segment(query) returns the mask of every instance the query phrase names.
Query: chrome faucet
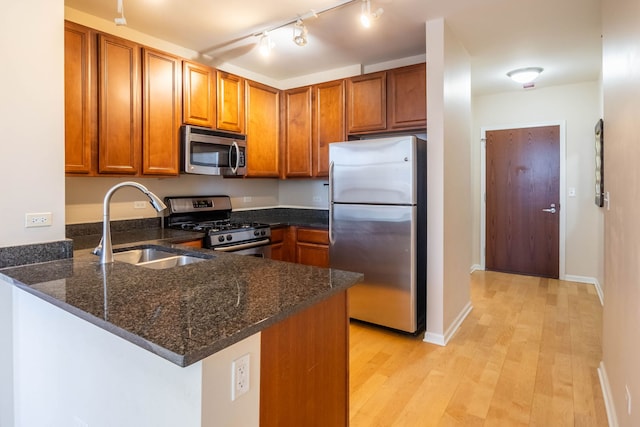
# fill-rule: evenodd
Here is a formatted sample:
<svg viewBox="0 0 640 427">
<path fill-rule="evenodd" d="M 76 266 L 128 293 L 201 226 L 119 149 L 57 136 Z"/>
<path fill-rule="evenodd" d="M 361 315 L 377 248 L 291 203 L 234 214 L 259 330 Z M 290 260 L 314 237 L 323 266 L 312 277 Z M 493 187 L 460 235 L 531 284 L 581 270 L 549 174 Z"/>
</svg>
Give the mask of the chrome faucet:
<svg viewBox="0 0 640 427">
<path fill-rule="evenodd" d="M 105 195 L 103 209 L 103 236 L 98 246 L 93 251 L 93 253 L 100 256 L 100 260 L 99 264 L 103 264 L 112 263 L 114 260 L 111 240 L 110 221 L 110 201 L 113 194 L 116 190 L 122 187 L 127 186 L 135 187 L 145 194 L 150 200 L 150 204 L 155 208 L 157 212 L 162 212 L 167 206 L 153 193 L 144 186 L 138 183 L 129 181 L 118 184 L 109 189 Z"/>
</svg>

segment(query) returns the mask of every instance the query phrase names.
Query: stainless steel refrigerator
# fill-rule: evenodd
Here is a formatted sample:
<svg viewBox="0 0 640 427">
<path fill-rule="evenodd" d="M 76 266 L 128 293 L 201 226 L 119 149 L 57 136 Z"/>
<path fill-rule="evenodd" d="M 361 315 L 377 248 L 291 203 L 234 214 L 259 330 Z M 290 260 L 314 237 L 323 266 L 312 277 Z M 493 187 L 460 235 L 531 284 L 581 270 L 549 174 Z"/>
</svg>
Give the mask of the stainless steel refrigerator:
<svg viewBox="0 0 640 427">
<path fill-rule="evenodd" d="M 426 315 L 426 142 L 414 136 L 397 136 L 387 138 L 353 141 L 330 144 L 329 205 L 330 266 L 334 268 L 364 273 L 364 281 L 349 290 L 349 309 L 351 318 L 410 333 L 417 333 L 425 329 Z"/>
</svg>

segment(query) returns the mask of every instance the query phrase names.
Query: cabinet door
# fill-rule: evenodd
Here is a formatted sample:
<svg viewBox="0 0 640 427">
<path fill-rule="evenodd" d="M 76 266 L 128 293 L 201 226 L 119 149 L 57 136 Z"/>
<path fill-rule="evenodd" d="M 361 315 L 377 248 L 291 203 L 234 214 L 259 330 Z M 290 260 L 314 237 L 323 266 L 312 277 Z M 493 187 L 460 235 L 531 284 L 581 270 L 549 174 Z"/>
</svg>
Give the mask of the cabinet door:
<svg viewBox="0 0 640 427">
<path fill-rule="evenodd" d="M 313 176 L 320 177 L 324 177 L 328 176 L 329 161 L 329 143 L 346 141 L 345 108 L 345 80 L 340 80 L 326 83 L 313 86 L 313 140 L 312 142 Z"/>
<path fill-rule="evenodd" d="M 240 77 L 221 71 L 217 71 L 217 128 L 223 130 L 241 133 L 244 133 L 244 80 Z"/>
<path fill-rule="evenodd" d="M 386 110 L 387 106 L 386 97 L 387 93 L 386 86 L 386 72 L 379 72 L 351 78 L 347 82 L 347 89 L 348 133 L 359 133 L 385 130 L 387 126 L 386 117 L 387 113 Z"/>
<path fill-rule="evenodd" d="M 348 426 L 349 398 L 349 379 L 348 312 L 346 292 L 341 292 L 262 331 L 261 335 L 260 396 L 260 427 L 283 426 L 322 426 L 341 427 Z"/>
<path fill-rule="evenodd" d="M 312 177 L 312 88 L 308 86 L 300 88 L 289 90 L 285 92 L 285 135 L 286 149 L 285 156 L 286 160 L 285 165 L 285 176 L 290 177 Z"/>
<path fill-rule="evenodd" d="M 215 124 L 215 70 L 209 67 L 200 64 L 184 61 L 183 66 L 183 123 L 213 128 Z"/>
<path fill-rule="evenodd" d="M 275 89 L 252 81 L 246 80 L 246 123 L 247 145 L 247 177 L 279 177 L 280 169 L 280 163 L 279 159 L 280 153 L 279 145 L 280 137 L 280 91 Z"/>
<path fill-rule="evenodd" d="M 99 64 L 100 70 L 98 79 L 99 97 L 99 148 L 98 171 L 102 173 L 135 174 L 139 172 L 141 142 L 140 119 L 141 112 L 140 103 L 140 47 L 132 42 L 107 35 L 99 34 Z"/>
<path fill-rule="evenodd" d="M 142 158 L 143 174 L 160 175 L 177 175 L 179 171 L 179 129 L 181 120 L 180 113 L 181 85 L 181 63 L 179 59 L 170 55 L 150 49 L 143 49 L 143 127 Z"/>
<path fill-rule="evenodd" d="M 391 70 L 387 73 L 388 93 L 388 109 L 389 121 L 388 126 L 389 130 L 396 129 L 409 129 L 407 128 L 420 129 L 426 127 L 426 64 L 423 63 Z"/>
<path fill-rule="evenodd" d="M 95 34 L 91 29 L 69 22 L 65 22 L 65 37 L 64 41 L 65 57 L 64 61 L 65 67 L 65 172 L 87 174 L 92 173 L 93 155 L 96 140 L 95 127 L 95 116 L 97 109 L 95 103 Z"/>
<path fill-rule="evenodd" d="M 328 231 L 324 230 L 299 228 L 296 233 L 297 237 L 296 242 L 296 263 L 320 267 L 329 267 Z"/>
</svg>

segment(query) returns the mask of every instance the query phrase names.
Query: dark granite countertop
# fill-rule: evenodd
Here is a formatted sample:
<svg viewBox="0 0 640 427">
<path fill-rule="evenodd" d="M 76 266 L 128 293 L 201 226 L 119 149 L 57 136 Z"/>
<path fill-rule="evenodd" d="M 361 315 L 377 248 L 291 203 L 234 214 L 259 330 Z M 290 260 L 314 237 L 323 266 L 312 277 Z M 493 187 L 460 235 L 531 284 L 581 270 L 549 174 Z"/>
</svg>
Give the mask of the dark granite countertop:
<svg viewBox="0 0 640 427">
<path fill-rule="evenodd" d="M 266 223 L 272 226 L 298 226 L 327 229 L 328 227 L 328 210 L 310 209 L 284 208 L 270 208 L 268 209 L 263 209 L 240 211 L 236 211 L 232 212 L 232 218 L 236 219 Z"/>
<path fill-rule="evenodd" d="M 345 290 L 362 279 L 362 274 L 306 266 L 297 264 L 191 248 L 187 251 L 214 255 L 213 259 L 164 270 L 154 270 L 119 262 L 103 266 L 98 265 L 98 258 L 87 250 L 74 251 L 74 258 L 1 269 L 0 273 L 17 287 L 33 294 L 71 313 L 181 366 L 187 366 L 262 330 L 332 295 Z M 170 240 L 160 241 L 169 247 L 175 235 L 167 235 L 168 230 L 155 230 Z M 129 237 L 141 237 L 150 244 L 150 233 L 137 236 L 129 233 Z"/>
<path fill-rule="evenodd" d="M 173 244 L 177 244 L 204 238 L 204 233 L 191 231 L 168 229 L 158 227 L 154 228 L 134 229 L 126 231 L 116 232 L 112 232 L 112 245 L 120 245 L 134 242 L 141 243 L 147 242 L 154 243 L 161 241 Z M 89 234 L 76 236 L 72 237 L 74 250 L 91 249 L 95 248 L 99 243 L 102 236 L 101 232 L 98 234 Z"/>
</svg>

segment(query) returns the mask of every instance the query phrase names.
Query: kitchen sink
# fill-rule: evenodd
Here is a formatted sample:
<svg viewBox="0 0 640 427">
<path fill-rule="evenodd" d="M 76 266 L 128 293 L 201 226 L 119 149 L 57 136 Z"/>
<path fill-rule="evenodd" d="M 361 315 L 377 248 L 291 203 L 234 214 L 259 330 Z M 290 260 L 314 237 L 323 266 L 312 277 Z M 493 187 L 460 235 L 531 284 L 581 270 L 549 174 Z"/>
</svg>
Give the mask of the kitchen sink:
<svg viewBox="0 0 640 427">
<path fill-rule="evenodd" d="M 127 248 L 121 251 L 117 251 L 113 253 L 114 261 L 123 262 L 138 266 L 154 269 L 165 269 L 199 262 L 214 258 L 214 256 L 202 253 L 192 252 L 188 252 L 177 249 L 173 249 L 157 246 L 143 246 L 145 247 Z"/>
</svg>

